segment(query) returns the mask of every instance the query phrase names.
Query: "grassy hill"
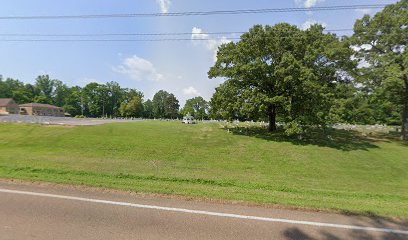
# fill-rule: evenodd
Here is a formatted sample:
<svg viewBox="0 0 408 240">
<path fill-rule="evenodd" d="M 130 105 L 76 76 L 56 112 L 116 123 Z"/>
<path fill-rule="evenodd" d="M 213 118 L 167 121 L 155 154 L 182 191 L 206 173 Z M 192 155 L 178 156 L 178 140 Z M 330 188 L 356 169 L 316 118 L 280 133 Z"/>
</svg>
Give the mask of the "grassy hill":
<svg viewBox="0 0 408 240">
<path fill-rule="evenodd" d="M 177 122 L 144 121 L 140 122 L 83 127 L 51 126 L 12 124 L 0 124 L 0 178 L 10 178 L 86 185 L 145 192 L 172 194 L 194 197 L 240 201 L 262 204 L 276 204 L 288 206 L 317 209 L 330 209 L 346 212 L 408 218 L 408 146 L 400 141 L 389 138 L 366 138 L 356 133 L 337 130 L 329 133 L 330 137 L 317 135 L 299 140 L 284 137 L 279 134 L 268 134 L 258 130 L 246 129 L 232 129 L 228 131 L 217 123 L 192 125 L 183 125 Z"/>
</svg>

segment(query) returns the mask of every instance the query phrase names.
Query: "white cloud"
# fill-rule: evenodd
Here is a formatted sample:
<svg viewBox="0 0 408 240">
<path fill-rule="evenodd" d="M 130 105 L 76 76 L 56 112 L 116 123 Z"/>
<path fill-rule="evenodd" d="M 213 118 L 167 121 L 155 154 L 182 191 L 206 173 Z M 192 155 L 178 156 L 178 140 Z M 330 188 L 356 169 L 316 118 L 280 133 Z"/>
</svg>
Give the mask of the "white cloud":
<svg viewBox="0 0 408 240">
<path fill-rule="evenodd" d="M 162 13 L 168 13 L 169 8 L 171 4 L 171 1 L 169 0 L 157 0 L 155 1 L 159 4 L 161 12 Z"/>
<path fill-rule="evenodd" d="M 313 7 L 319 3 L 321 3 L 325 1 L 326 0 L 295 0 L 295 3 L 300 6 L 302 6 L 306 8 L 310 8 Z"/>
<path fill-rule="evenodd" d="M 183 90 L 183 94 L 187 96 L 197 96 L 201 95 L 194 87 L 190 86 L 191 87 L 185 88 Z"/>
<path fill-rule="evenodd" d="M 209 35 L 204 33 L 202 29 L 197 27 L 193 27 L 192 32 L 191 39 L 205 39 L 209 37 Z"/>
<path fill-rule="evenodd" d="M 123 74 L 134 80 L 139 81 L 145 80 L 154 81 L 158 81 L 162 79 L 163 79 L 163 75 L 157 72 L 156 68 L 154 66 L 151 62 L 147 60 L 134 55 L 134 56 L 124 59 L 123 63 L 121 65 L 112 68 L 113 70 L 114 71 L 118 73 Z"/>
<path fill-rule="evenodd" d="M 203 44 L 207 49 L 213 52 L 213 58 L 215 62 L 218 48 L 223 44 L 231 42 L 232 41 L 228 39 L 224 36 L 220 38 L 216 39 L 210 39 L 209 38 L 209 35 L 204 33 L 204 32 L 201 28 L 195 27 L 193 27 L 192 32 L 191 39 L 194 40 L 198 40 L 199 44 Z M 204 40 L 200 41 L 200 39 L 209 39 L 209 40 Z"/>
<path fill-rule="evenodd" d="M 311 26 L 315 24 L 319 24 L 323 26 L 324 27 L 328 26 L 327 25 L 327 24 L 323 22 L 319 22 L 314 20 L 308 20 L 302 24 L 301 27 L 302 30 L 306 30 L 310 28 Z"/>
</svg>

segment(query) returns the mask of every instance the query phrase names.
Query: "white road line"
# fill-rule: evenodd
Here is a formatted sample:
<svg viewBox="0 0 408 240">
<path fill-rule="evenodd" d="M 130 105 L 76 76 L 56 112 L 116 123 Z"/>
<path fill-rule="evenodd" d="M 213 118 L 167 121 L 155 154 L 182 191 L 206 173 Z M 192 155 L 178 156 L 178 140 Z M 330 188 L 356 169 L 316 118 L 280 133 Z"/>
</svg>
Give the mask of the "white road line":
<svg viewBox="0 0 408 240">
<path fill-rule="evenodd" d="M 355 230 L 367 231 L 382 232 L 399 234 L 408 235 L 408 231 L 388 228 L 381 228 L 361 226 L 337 224 L 318 222 L 295 220 L 276 218 L 262 217 L 243 215 L 206 211 L 178 208 L 166 207 L 151 205 L 137 204 L 125 202 L 121 202 L 97 199 L 86 198 L 53 194 L 23 191 L 6 189 L 0 189 L 0 192 L 5 193 L 25 195 L 44 197 L 61 199 L 78 201 L 96 203 L 130 207 L 137 208 L 152 209 L 166 211 L 187 213 L 194 214 L 222 217 L 253 220 L 269 222 L 289 223 L 290 224 L 307 225 L 321 227 L 327 227 L 344 229 Z"/>
</svg>

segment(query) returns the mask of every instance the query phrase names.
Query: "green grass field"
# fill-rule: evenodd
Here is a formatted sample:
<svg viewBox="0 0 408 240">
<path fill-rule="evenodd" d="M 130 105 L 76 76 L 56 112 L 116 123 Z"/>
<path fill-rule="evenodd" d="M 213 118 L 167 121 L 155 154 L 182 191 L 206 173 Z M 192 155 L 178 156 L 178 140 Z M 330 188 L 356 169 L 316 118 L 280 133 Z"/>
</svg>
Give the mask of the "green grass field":
<svg viewBox="0 0 408 240">
<path fill-rule="evenodd" d="M 408 145 L 398 140 L 374 138 L 363 138 L 358 134 L 339 130 L 330 132 L 330 137 L 315 136 L 301 140 L 290 139 L 278 134 L 268 134 L 259 130 L 237 129 L 225 130 L 218 123 L 189 125 L 173 122 L 146 121 L 141 122 L 114 124 L 86 127 L 47 126 L 15 124 L 0 124 L 0 178 L 9 178 L 85 185 L 152 193 L 175 194 L 183 196 L 238 201 L 261 204 L 268 204 L 315 209 L 327 209 L 360 214 L 368 214 L 393 217 L 408 218 Z"/>
</svg>

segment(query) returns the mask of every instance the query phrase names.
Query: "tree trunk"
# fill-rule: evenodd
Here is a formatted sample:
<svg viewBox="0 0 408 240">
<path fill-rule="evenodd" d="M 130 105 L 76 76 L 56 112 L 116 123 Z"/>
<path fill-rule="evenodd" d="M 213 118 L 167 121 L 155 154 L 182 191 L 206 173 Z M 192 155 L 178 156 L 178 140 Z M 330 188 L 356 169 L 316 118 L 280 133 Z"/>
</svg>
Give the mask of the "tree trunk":
<svg viewBox="0 0 408 240">
<path fill-rule="evenodd" d="M 404 103 L 404 108 L 402 116 L 402 139 L 408 141 L 408 79 L 405 79 L 405 86 Z"/>
<path fill-rule="evenodd" d="M 270 106 L 269 108 L 268 106 L 269 123 L 269 131 L 271 132 L 275 132 L 277 130 L 276 123 L 276 107 L 274 106 Z"/>
</svg>

